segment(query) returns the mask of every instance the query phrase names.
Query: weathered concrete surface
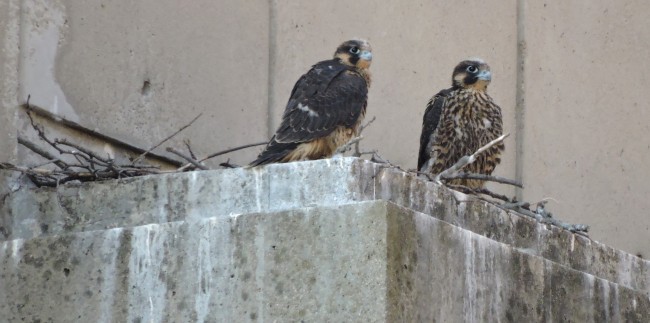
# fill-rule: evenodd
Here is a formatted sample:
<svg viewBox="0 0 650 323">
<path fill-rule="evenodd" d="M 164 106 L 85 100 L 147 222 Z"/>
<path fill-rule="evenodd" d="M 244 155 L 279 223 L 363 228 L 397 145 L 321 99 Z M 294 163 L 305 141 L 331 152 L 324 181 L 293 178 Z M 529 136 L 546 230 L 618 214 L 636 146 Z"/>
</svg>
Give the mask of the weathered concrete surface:
<svg viewBox="0 0 650 323">
<path fill-rule="evenodd" d="M 424 214 L 408 210 L 384 201 L 370 201 L 335 207 L 306 208 L 273 213 L 217 217 L 150 225 L 4 242 L 0 247 L 1 277 L 5 288 L 0 289 L 0 312 L 7 321 L 194 321 L 198 322 L 269 321 L 324 321 L 405 322 L 411 321 L 466 322 L 507 321 L 644 322 L 650 317 L 650 301 L 647 294 L 577 271 L 479 235 Z"/>
<path fill-rule="evenodd" d="M 45 188 L 21 190 L 8 197 L 1 209 L 0 236 L 3 240 L 20 238 L 28 239 L 36 236 L 148 224 L 200 218 L 207 214 L 211 216 L 275 211 L 310 206 L 326 206 L 337 205 L 358 199 L 362 201 L 361 190 L 352 187 L 363 184 L 356 181 L 363 176 L 357 172 L 365 171 L 364 177 L 370 175 L 374 165 L 352 158 L 342 158 L 314 162 L 271 165 L 263 168 L 222 170 L 125 179 L 93 184 L 63 185 L 56 189 Z M 308 181 L 313 184 L 307 186 L 303 184 Z M 362 166 L 358 170 L 353 167 Z M 318 178 L 327 180 L 312 180 Z"/>
<path fill-rule="evenodd" d="M 528 253 L 536 255 L 572 269 L 578 270 L 632 289 L 645 291 L 650 295 L 650 262 L 589 239 L 552 226 L 537 223 L 534 219 L 503 211 L 484 202 L 450 191 L 406 173 L 354 158 L 339 158 L 311 162 L 280 164 L 251 169 L 237 169 L 156 176 L 82 185 L 65 185 L 57 189 L 34 189 L 18 191 L 7 197 L 0 213 L 0 237 L 4 240 L 22 239 L 66 233 L 143 225 L 176 221 L 197 220 L 207 216 L 227 219 L 230 215 L 258 212 L 269 212 L 309 207 L 328 207 L 362 201 L 382 199 L 428 215 Z"/>
<path fill-rule="evenodd" d="M 182 139 L 189 138 L 198 154 L 207 154 L 231 147 L 267 139 L 268 32 L 268 1 L 243 2 L 234 0 L 212 1 L 194 1 L 179 6 L 177 1 L 126 1 L 101 3 L 75 0 L 37 1 L 23 1 L 21 37 L 22 61 L 20 79 L 22 101 L 31 93 L 33 103 L 88 128 L 147 149 L 176 131 L 200 113 L 202 117 L 190 128 L 168 142 L 168 146 L 182 147 Z M 237 160 L 252 160 L 255 151 L 230 154 Z"/>
<path fill-rule="evenodd" d="M 4 0 L 0 19 L 0 60 L 20 56 L 2 64 L 0 82 L 13 88 L 0 113 L 0 155 L 15 157 L 15 128 L 30 139 L 35 137 L 23 119 L 15 122 L 12 110 L 30 94 L 34 103 L 71 120 L 146 149 L 180 128 L 200 112 L 205 113 L 194 125 L 167 144 L 179 148 L 187 137 L 200 156 L 229 147 L 264 140 L 276 127 L 294 81 L 315 61 L 329 57 L 339 41 L 353 37 L 368 37 L 374 45 L 375 56 L 368 117 L 378 116 L 376 123 L 367 129 L 363 147 L 380 149 L 383 156 L 407 168 L 414 166 L 423 105 L 434 92 L 448 85 L 451 67 L 464 56 L 483 56 L 491 65 L 495 76 L 489 91 L 504 110 L 505 130 L 513 133 L 498 173 L 512 178 L 517 160 L 526 186 L 524 198 L 536 201 L 548 197 L 561 201 L 553 206 L 557 213 L 573 221 L 592 223 L 592 236 L 636 254 L 650 255 L 650 242 L 644 238 L 650 231 L 650 221 L 643 213 L 649 206 L 646 197 L 650 191 L 643 161 L 650 155 L 650 148 L 643 139 L 650 119 L 643 105 L 650 97 L 643 89 L 650 67 L 646 59 L 650 45 L 647 2 L 636 0 L 614 4 L 606 1 L 555 4 L 521 1 L 448 2 L 304 1 L 197 1 L 180 6 L 175 1 L 122 1 L 113 4 L 73 0 Z M 261 148 L 254 148 L 229 155 L 236 164 L 248 163 Z M 515 107 L 517 96 L 524 108 L 516 128 Z M 31 165 L 32 160 L 19 153 L 19 160 Z M 512 189 L 500 186 L 498 190 L 512 196 Z M 524 138 L 517 152 L 515 138 Z"/>
<path fill-rule="evenodd" d="M 15 161 L 16 155 L 16 111 L 18 90 L 19 30 L 19 15 L 20 1 L 14 0 L 2 1 L 0 4 L 0 161 L 7 161 L 11 162 Z M 4 175 L 0 173 L 0 185 L 2 182 Z M 1 185 L 0 191 L 6 185 Z"/>
<path fill-rule="evenodd" d="M 307 209 L 286 212 L 211 218 L 209 212 L 204 220 L 149 225 L 132 228 L 80 233 L 25 241 L 19 240 L 4 243 L 0 249 L 0 258 L 3 264 L 1 276 L 5 287 L 0 292 L 0 314 L 9 321 L 33 320 L 64 322 L 199 322 L 294 321 L 301 319 L 312 322 L 328 318 L 335 321 L 344 321 L 356 317 L 380 322 L 386 316 L 386 270 L 382 263 L 386 262 L 386 208 L 382 203 L 369 203 L 359 207 L 345 206 L 328 209 Z"/>
<path fill-rule="evenodd" d="M 575 222 L 586 222 L 592 225 L 592 235 L 618 248 L 647 257 L 650 253 L 650 217 L 646 216 L 650 205 L 650 185 L 647 161 L 650 154 L 650 146 L 647 140 L 641 140 L 650 128 L 650 111 L 647 107 L 650 95 L 645 89 L 650 71 L 650 33 L 646 23 L 650 18 L 650 3 L 645 1 L 612 2 L 600 0 L 585 2 L 565 2 L 559 3 L 526 1 L 524 18 L 526 46 L 525 67 L 525 137 L 523 166 L 525 187 L 524 196 L 531 201 L 550 196 L 559 202 L 551 205 L 558 215 Z"/>
</svg>

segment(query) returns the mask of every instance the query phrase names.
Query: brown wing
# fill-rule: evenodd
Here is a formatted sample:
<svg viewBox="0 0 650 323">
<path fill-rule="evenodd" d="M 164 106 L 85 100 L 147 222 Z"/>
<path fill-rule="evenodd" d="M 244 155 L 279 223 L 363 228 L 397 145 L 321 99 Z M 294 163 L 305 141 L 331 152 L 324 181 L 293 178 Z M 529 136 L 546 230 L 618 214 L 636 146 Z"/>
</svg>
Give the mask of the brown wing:
<svg viewBox="0 0 650 323">
<path fill-rule="evenodd" d="M 364 78 L 349 67 L 335 60 L 327 60 L 314 65 L 311 70 L 300 78 L 293 89 L 282 119 L 282 123 L 265 149 L 250 165 L 255 166 L 279 161 L 294 149 L 301 143 L 307 142 L 327 136 L 340 126 L 353 127 L 366 107 L 368 87 Z"/>
<path fill-rule="evenodd" d="M 423 166 L 431 157 L 431 148 L 433 144 L 431 141 L 435 140 L 433 136 L 438 126 L 447 95 L 454 90 L 452 88 L 450 89 L 442 90 L 431 98 L 427 105 L 423 119 L 422 130 L 420 140 L 420 146 L 418 158 L 418 164 L 417 169 L 421 171 Z"/>
</svg>

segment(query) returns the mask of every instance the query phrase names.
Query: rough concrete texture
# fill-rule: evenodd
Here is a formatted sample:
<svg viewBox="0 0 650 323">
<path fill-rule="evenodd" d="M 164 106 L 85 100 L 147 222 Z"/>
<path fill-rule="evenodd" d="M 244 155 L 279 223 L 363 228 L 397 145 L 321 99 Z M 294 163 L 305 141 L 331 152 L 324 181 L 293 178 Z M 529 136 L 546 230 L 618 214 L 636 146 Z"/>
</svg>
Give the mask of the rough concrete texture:
<svg viewBox="0 0 650 323">
<path fill-rule="evenodd" d="M 382 321 L 386 314 L 386 267 L 386 234 L 385 205 L 376 203 L 360 206 L 345 206 L 328 209 L 310 209 L 273 213 L 209 218 L 211 213 L 206 213 L 203 220 L 146 225 L 129 229 L 115 229 L 98 232 L 87 232 L 26 241 L 16 240 L 4 244 L 0 256 L 5 265 L 1 273 L 6 287 L 0 293 L 2 316 L 10 321 L 19 320 L 109 322 L 228 322 L 258 321 L 319 321 L 325 318 L 342 321 L 358 318 L 370 321 Z"/>
<path fill-rule="evenodd" d="M 173 133 L 202 112 L 202 118 L 166 145 L 181 147 L 183 139 L 189 138 L 198 154 L 207 154 L 231 147 L 267 139 L 268 29 L 268 1 L 241 2 L 236 0 L 210 1 L 192 1 L 181 6 L 175 1 L 143 1 L 95 2 L 72 0 L 41 1 L 29 0 L 23 3 L 22 17 L 24 26 L 21 30 L 21 100 L 32 94 L 32 103 L 88 128 L 147 149 Z M 229 157 L 249 160 L 254 152 L 248 152 L 245 156 L 237 153 Z"/>
<path fill-rule="evenodd" d="M 630 1 L 619 3 L 600 1 L 562 3 L 526 2 L 525 19 L 525 36 L 528 40 L 525 61 L 525 95 L 526 99 L 525 140 L 523 155 L 524 181 L 528 184 L 523 194 L 528 199 L 553 198 L 559 201 L 551 206 L 567 220 L 592 223 L 593 235 L 614 246 L 645 257 L 650 256 L 650 219 L 646 212 L 650 207 L 650 181 L 646 162 L 650 153 L 649 141 L 634 139 L 644 137 L 650 126 L 650 111 L 647 107 L 650 92 L 643 90 L 650 68 L 650 35 L 646 24 L 650 16 L 650 2 Z"/>
<path fill-rule="evenodd" d="M 18 28 L 19 24 L 19 9 L 20 1 L 2 1 L 0 4 L 0 160 L 14 162 L 16 157 L 16 125 L 15 110 L 17 103 L 18 84 L 19 34 Z M 0 182 L 4 175 L 0 173 Z"/>
<path fill-rule="evenodd" d="M 649 4 L 645 1 L 557 3 L 518 1 L 397 2 L 357 1 L 196 1 L 181 6 L 175 1 L 129 0 L 103 3 L 75 0 L 7 0 L 0 3 L 0 78 L 3 106 L 0 115 L 0 157 L 15 158 L 15 127 L 31 140 L 35 135 L 14 121 L 13 109 L 31 93 L 32 102 L 70 120 L 146 149 L 177 130 L 202 111 L 203 115 L 193 126 L 156 151 L 161 152 L 165 146 L 182 147 L 181 140 L 189 138 L 199 157 L 228 147 L 265 140 L 275 128 L 294 82 L 313 62 L 330 57 L 335 46 L 343 39 L 366 36 L 373 43 L 375 54 L 368 117 L 378 116 L 376 123 L 367 130 L 361 147 L 379 150 L 384 157 L 407 168 L 413 167 L 424 104 L 434 92 L 449 85 L 449 75 L 456 61 L 469 56 L 481 56 L 491 64 L 494 76 L 489 92 L 504 109 L 505 129 L 514 135 L 506 140 L 507 151 L 497 173 L 511 178 L 518 168 L 526 186 L 522 196 L 531 202 L 553 197 L 551 207 L 560 218 L 592 224 L 592 236 L 629 252 L 646 256 L 650 253 L 650 221 L 646 215 L 650 186 L 644 161 L 648 159 L 650 148 L 645 140 L 630 140 L 645 137 L 650 118 L 643 103 L 649 101 L 650 92 L 642 90 L 650 68 L 646 58 L 650 47 L 650 32 L 646 25 Z M 250 162 L 260 148 L 234 153 L 212 163 L 231 157 L 235 164 Z M 500 192 L 512 195 L 512 189 L 499 187 Z M 28 165 L 33 161 L 19 156 Z"/>
<path fill-rule="evenodd" d="M 329 208 L 310 208 L 274 213 L 254 214 L 115 229 L 5 242 L 0 250 L 4 287 L 0 293 L 0 310 L 7 321 L 71 321 L 158 322 L 313 321 L 404 322 L 413 321 L 466 322 L 511 321 L 642 322 L 649 318 L 650 300 L 645 292 L 634 290 L 565 267 L 546 259 L 526 253 L 421 213 L 413 212 L 384 201 L 371 201 Z"/>
<path fill-rule="evenodd" d="M 20 190 L 9 196 L 1 212 L 5 239 L 0 248 L 0 278 L 8 288 L 0 290 L 0 314 L 11 319 L 41 320 L 186 321 L 296 320 L 367 321 L 432 321 L 447 322 L 518 321 L 528 317 L 536 321 L 614 322 L 618 321 L 643 322 L 650 316 L 650 262 L 591 240 L 519 215 L 505 212 L 486 203 L 443 188 L 400 171 L 351 157 L 330 160 L 274 165 L 262 168 L 196 172 L 47 189 Z M 52 303 L 50 299 L 62 299 L 61 305 Z"/>
</svg>

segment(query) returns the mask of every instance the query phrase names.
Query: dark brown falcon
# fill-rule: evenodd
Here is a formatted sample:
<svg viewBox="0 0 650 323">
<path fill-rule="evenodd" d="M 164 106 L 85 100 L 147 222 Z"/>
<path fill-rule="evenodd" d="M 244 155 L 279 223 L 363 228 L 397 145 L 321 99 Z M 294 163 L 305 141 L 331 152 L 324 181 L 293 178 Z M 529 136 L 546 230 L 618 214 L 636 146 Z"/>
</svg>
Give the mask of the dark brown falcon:
<svg viewBox="0 0 650 323">
<path fill-rule="evenodd" d="M 339 146 L 343 145 L 356 135 L 360 124 L 365 115 L 370 77 L 368 69 L 371 63 L 372 55 L 370 44 L 363 40 L 351 40 L 343 43 L 336 49 L 333 59 L 319 62 L 298 80 L 293 89 L 283 115 L 281 124 L 263 152 L 248 166 L 254 166 L 272 163 L 319 159 L 331 157 Z"/>
<path fill-rule="evenodd" d="M 436 175 L 455 164 L 461 157 L 472 154 L 481 147 L 500 136 L 502 132 L 502 116 L 500 108 L 487 93 L 487 87 L 491 80 L 491 74 L 489 66 L 483 61 L 479 59 L 471 59 L 460 62 L 455 68 L 452 75 L 452 87 L 441 91 L 432 97 L 428 103 L 423 119 L 423 127 L 420 140 L 420 147 L 418 161 L 418 170 Z M 479 155 L 474 163 L 468 165 L 463 169 L 467 172 L 490 175 L 500 160 L 500 155 L 504 148 L 502 141 Z M 450 184 L 466 186 L 472 188 L 479 188 L 483 187 L 483 181 L 473 180 L 454 180 Z"/>
</svg>

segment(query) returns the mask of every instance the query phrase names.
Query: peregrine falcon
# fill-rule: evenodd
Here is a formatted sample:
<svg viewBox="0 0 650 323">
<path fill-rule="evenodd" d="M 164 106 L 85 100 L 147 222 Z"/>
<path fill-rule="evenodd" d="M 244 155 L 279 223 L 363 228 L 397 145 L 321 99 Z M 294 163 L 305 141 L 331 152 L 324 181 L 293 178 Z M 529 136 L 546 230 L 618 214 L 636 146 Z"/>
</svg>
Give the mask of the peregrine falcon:
<svg viewBox="0 0 650 323">
<path fill-rule="evenodd" d="M 263 152 L 248 166 L 254 166 L 272 163 L 319 159 L 331 157 L 338 147 L 342 146 L 355 136 L 366 112 L 368 89 L 371 83 L 369 69 L 372 59 L 371 45 L 366 40 L 350 40 L 343 43 L 336 49 L 333 59 L 318 62 L 305 74 L 300 77 L 293 89 L 283 115 L 281 124 Z"/>
<path fill-rule="evenodd" d="M 423 126 L 420 141 L 420 147 L 418 161 L 418 170 L 436 175 L 453 165 L 463 156 L 472 154 L 481 147 L 500 136 L 502 132 L 502 117 L 500 108 L 487 93 L 487 87 L 492 79 L 489 65 L 480 59 L 470 59 L 460 62 L 455 68 L 452 75 L 452 87 L 441 91 L 432 97 L 428 103 L 423 119 Z M 500 155 L 505 146 L 500 142 L 478 156 L 475 162 L 464 167 L 467 172 L 490 175 L 500 160 Z M 451 184 L 464 186 L 474 189 L 483 187 L 483 181 L 477 180 L 453 180 Z"/>
</svg>

